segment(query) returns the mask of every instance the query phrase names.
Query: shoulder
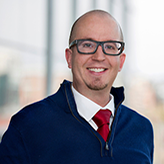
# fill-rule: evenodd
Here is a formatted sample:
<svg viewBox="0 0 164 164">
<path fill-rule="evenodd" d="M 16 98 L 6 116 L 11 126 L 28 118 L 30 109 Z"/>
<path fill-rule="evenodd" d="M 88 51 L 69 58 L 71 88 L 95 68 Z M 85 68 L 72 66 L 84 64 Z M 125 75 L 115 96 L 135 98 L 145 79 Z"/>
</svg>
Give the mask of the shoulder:
<svg viewBox="0 0 164 164">
<path fill-rule="evenodd" d="M 66 107 L 64 100 L 61 105 L 58 100 L 62 101 L 63 99 L 62 97 L 57 94 L 54 94 L 42 100 L 28 105 L 24 107 L 18 112 L 12 116 L 10 123 L 10 125 L 20 130 L 21 127 L 27 127 L 40 125 L 45 124 L 45 123 L 51 121 L 49 120 L 54 120 L 53 118 L 57 117 L 57 116 L 60 110 L 62 112 L 64 108 L 65 105 Z"/>
<path fill-rule="evenodd" d="M 51 110 L 51 106 L 47 97 L 46 99 L 44 99 L 40 101 L 30 104 L 24 107 L 18 112 L 12 116 L 10 124 L 11 123 L 13 125 L 17 125 L 28 122 L 28 123 L 38 119 L 48 112 L 52 111 Z"/>
<path fill-rule="evenodd" d="M 154 134 L 153 127 L 149 119 L 135 111 L 127 107 L 128 106 L 121 105 L 120 108 L 121 108 L 118 121 L 118 125 L 119 129 L 123 129 L 121 130 L 128 134 L 127 139 L 128 137 L 129 139 L 134 137 L 137 141 L 139 140 L 143 143 L 149 147 L 149 149 L 153 150 Z M 128 136 L 132 136 L 129 138 Z"/>
<path fill-rule="evenodd" d="M 121 105 L 120 108 L 121 109 L 120 112 L 120 116 L 119 118 L 123 121 L 128 122 L 130 124 L 134 125 L 134 127 L 139 127 L 144 130 L 148 130 L 152 132 L 153 130 L 152 124 L 151 123 L 149 119 L 136 111 L 124 105 Z"/>
<path fill-rule="evenodd" d="M 30 124 L 32 127 L 32 123 L 35 127 L 35 125 L 42 125 L 47 123 L 45 122 L 50 122 L 56 119 L 58 119 L 59 115 L 63 115 L 63 112 L 68 110 L 69 109 L 65 93 L 65 85 L 68 85 L 67 88 L 70 87 L 70 83 L 68 82 L 63 82 L 63 83 L 59 89 L 55 94 L 49 96 L 44 99 L 34 103 L 28 105 L 21 109 L 19 112 L 12 116 L 10 123 L 10 125 L 17 127 L 29 126 Z"/>
</svg>

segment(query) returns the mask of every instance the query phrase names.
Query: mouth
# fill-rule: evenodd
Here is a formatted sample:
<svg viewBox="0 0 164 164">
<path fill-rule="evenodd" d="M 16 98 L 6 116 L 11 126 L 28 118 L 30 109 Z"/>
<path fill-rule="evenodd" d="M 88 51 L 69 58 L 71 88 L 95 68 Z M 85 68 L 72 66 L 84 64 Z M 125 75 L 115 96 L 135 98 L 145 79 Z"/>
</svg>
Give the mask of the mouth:
<svg viewBox="0 0 164 164">
<path fill-rule="evenodd" d="M 88 68 L 88 70 L 92 72 L 99 73 L 103 72 L 107 69 L 103 68 Z"/>
</svg>

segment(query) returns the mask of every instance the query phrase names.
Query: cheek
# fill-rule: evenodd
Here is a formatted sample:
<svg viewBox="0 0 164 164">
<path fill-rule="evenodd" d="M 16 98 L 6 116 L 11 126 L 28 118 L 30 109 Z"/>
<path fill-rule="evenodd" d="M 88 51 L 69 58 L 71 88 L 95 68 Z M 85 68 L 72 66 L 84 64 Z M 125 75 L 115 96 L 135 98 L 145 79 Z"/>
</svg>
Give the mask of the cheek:
<svg viewBox="0 0 164 164">
<path fill-rule="evenodd" d="M 76 55 L 75 54 L 72 58 L 71 64 L 72 62 L 72 71 L 74 74 L 78 74 L 76 73 L 79 72 L 81 65 L 81 63 L 79 57 Z"/>
<path fill-rule="evenodd" d="M 86 62 L 87 64 L 87 56 L 81 55 L 82 54 L 78 54 L 74 55 L 74 57 L 72 59 L 72 65 L 73 65 L 79 68 L 83 68 L 85 65 Z"/>
<path fill-rule="evenodd" d="M 80 79 L 86 76 L 87 72 L 86 73 L 87 69 L 86 69 L 90 62 L 88 61 L 89 57 L 90 56 L 86 56 L 79 54 L 78 53 L 76 57 L 72 59 L 72 72 L 75 79 L 75 77 L 79 79 Z"/>
<path fill-rule="evenodd" d="M 118 57 L 116 56 L 110 56 L 108 59 L 109 65 L 115 70 L 119 71 L 120 65 L 120 61 Z"/>
</svg>

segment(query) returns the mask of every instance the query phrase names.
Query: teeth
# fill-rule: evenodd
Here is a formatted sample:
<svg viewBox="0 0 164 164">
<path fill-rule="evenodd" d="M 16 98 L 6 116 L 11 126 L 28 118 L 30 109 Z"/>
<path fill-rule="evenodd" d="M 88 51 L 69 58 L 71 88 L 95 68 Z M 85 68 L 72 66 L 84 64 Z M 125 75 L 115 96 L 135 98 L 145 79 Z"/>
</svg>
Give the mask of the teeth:
<svg viewBox="0 0 164 164">
<path fill-rule="evenodd" d="M 89 68 L 90 71 L 97 72 L 102 72 L 106 69 L 100 68 Z"/>
</svg>

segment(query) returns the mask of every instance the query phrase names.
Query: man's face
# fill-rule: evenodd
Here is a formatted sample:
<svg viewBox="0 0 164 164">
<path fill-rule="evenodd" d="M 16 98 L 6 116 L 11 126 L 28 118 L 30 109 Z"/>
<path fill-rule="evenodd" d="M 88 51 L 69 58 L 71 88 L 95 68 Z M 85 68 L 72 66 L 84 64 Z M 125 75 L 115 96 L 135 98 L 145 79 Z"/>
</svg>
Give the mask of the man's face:
<svg viewBox="0 0 164 164">
<path fill-rule="evenodd" d="M 85 55 L 87 54 L 78 54 L 76 46 L 74 46 L 70 49 L 72 50 L 68 49 L 66 51 L 66 57 L 68 64 L 69 68 L 73 69 L 72 70 L 73 76 L 73 86 L 74 86 L 76 90 L 85 95 L 87 94 L 87 92 L 92 90 L 99 91 L 107 91 L 109 92 L 118 72 L 120 71 L 123 65 L 125 58 L 125 54 L 122 53 L 121 55 L 117 56 L 113 56 L 105 55 L 102 50 L 101 46 L 98 47 L 97 51 L 93 54 Z M 74 35 L 74 40 L 77 39 L 91 39 L 97 41 L 107 41 L 111 40 L 120 41 L 120 36 L 119 29 L 117 25 L 114 20 L 106 16 L 103 17 L 91 15 L 90 16 L 86 16 L 79 21 L 75 30 Z"/>
</svg>

